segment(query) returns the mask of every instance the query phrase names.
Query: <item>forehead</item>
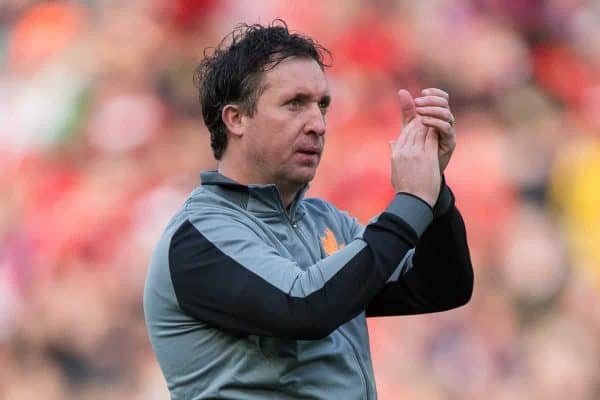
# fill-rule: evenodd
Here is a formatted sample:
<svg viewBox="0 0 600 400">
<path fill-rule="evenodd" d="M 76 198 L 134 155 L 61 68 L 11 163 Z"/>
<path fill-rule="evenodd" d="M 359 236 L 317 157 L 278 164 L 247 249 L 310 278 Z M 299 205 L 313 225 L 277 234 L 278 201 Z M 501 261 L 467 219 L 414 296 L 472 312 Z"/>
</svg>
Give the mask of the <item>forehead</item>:
<svg viewBox="0 0 600 400">
<path fill-rule="evenodd" d="M 281 62 L 274 68 L 266 72 L 263 78 L 263 95 L 285 95 L 299 92 L 318 96 L 329 95 L 329 86 L 325 75 L 318 63 L 314 60 L 307 58 L 290 58 Z"/>
</svg>

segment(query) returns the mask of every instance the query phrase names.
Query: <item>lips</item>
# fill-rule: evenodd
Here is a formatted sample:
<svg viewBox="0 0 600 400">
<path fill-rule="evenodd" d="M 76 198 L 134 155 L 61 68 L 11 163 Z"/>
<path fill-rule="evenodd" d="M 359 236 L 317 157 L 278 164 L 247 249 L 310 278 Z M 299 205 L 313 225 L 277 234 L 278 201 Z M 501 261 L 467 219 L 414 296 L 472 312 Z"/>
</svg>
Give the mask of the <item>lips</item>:
<svg viewBox="0 0 600 400">
<path fill-rule="evenodd" d="M 305 147 L 297 150 L 296 151 L 296 152 L 304 154 L 313 155 L 320 155 L 322 151 L 322 149 L 318 147 Z"/>
</svg>

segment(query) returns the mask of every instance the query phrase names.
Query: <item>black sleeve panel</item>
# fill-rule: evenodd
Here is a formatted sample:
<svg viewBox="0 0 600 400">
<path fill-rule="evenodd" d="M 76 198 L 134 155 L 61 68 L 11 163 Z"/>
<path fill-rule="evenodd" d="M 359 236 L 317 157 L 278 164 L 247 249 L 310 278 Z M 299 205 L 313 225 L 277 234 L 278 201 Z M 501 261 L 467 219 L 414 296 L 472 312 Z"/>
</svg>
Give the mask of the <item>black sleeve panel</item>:
<svg viewBox="0 0 600 400">
<path fill-rule="evenodd" d="M 362 239 L 367 245 L 346 262 L 321 288 L 304 297 L 294 297 L 274 286 L 249 270 L 219 249 L 188 221 L 182 224 L 172 238 L 169 251 L 169 267 L 176 296 L 181 309 L 190 316 L 225 330 L 238 334 L 250 334 L 308 340 L 322 338 L 363 311 L 380 290 L 408 251 L 416 244 L 418 237 L 415 231 L 399 217 L 390 213 L 383 213 L 377 221 L 367 226 Z M 282 268 L 287 268 L 291 261 L 281 257 Z M 246 240 L 261 240 L 257 237 Z"/>
<path fill-rule="evenodd" d="M 367 317 L 382 316 L 403 315 L 443 311 L 464 305 L 470 300 L 472 294 L 474 277 L 465 230 L 464 222 L 458 210 L 453 205 L 450 210 L 442 216 L 438 217 L 427 229 L 417 244 L 413 258 L 413 267 L 400 276 L 397 281 L 389 283 L 384 288 L 367 307 Z"/>
</svg>

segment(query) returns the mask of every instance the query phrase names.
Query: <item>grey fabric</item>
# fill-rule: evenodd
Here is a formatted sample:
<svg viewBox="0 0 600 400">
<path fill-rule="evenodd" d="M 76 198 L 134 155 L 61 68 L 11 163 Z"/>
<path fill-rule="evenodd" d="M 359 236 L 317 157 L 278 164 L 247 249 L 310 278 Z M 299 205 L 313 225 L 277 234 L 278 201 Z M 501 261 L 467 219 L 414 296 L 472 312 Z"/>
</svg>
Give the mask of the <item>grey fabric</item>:
<svg viewBox="0 0 600 400">
<path fill-rule="evenodd" d="M 423 201 L 415 196 L 403 193 L 398 193 L 385 211 L 394 214 L 401 218 L 406 222 L 414 229 L 418 236 L 420 237 L 425 230 L 433 220 L 433 213 L 432 208 Z"/>
<path fill-rule="evenodd" d="M 282 291 L 296 297 L 305 297 L 318 290 L 366 245 L 363 241 L 358 240 L 351 243 L 345 248 L 333 255 L 319 260 L 306 269 L 301 268 L 293 259 L 288 259 L 281 256 L 283 249 L 279 250 L 271 244 L 277 237 L 266 237 L 264 242 L 247 240 L 253 233 L 250 222 L 246 222 L 248 226 L 246 235 L 240 235 L 240 226 L 244 226 L 244 222 L 234 215 L 229 216 L 224 212 L 206 207 L 202 214 L 194 216 L 191 222 L 212 242 L 218 245 L 223 252 L 246 268 Z M 255 256 L 260 253 L 260 257 Z"/>
<path fill-rule="evenodd" d="M 405 256 L 399 265 L 390 277 L 387 282 L 392 282 L 396 281 L 405 273 L 412 268 L 412 259 L 414 255 L 414 249 L 411 249 Z"/>
<path fill-rule="evenodd" d="M 272 337 L 231 334 L 183 312 L 178 302 L 169 268 L 169 252 L 173 235 L 184 222 L 189 221 L 224 253 L 249 271 L 280 290 L 296 298 L 307 297 L 331 281 L 347 262 L 365 249 L 364 228 L 348 215 L 323 200 L 303 198 L 303 190 L 286 212 L 273 185 L 242 186 L 215 173 L 203 174 L 203 186 L 194 190 L 182 208 L 170 222 L 158 243 L 151 259 L 144 292 L 144 311 L 150 339 L 173 399 L 325 399 L 377 399 L 364 311 L 339 327 L 330 334 L 318 340 L 294 340 Z M 411 196 L 397 195 L 386 211 L 393 214 L 420 235 L 432 220 L 432 211 Z M 340 248 L 330 256 L 323 246 L 324 233 L 329 231 Z M 406 259 L 381 279 L 399 278 L 409 263 Z M 245 232 L 253 240 L 245 242 L 239 232 Z"/>
</svg>

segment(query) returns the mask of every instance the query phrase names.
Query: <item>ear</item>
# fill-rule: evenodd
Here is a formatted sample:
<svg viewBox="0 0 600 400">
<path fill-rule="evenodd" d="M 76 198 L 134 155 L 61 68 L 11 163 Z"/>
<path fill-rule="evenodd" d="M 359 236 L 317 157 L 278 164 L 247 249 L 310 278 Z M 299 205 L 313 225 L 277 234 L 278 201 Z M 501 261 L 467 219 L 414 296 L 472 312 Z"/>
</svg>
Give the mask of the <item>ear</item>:
<svg viewBox="0 0 600 400">
<path fill-rule="evenodd" d="M 225 125 L 230 133 L 236 136 L 242 136 L 244 132 L 244 115 L 239 106 L 234 104 L 227 104 L 222 111 L 222 119 Z"/>
</svg>

